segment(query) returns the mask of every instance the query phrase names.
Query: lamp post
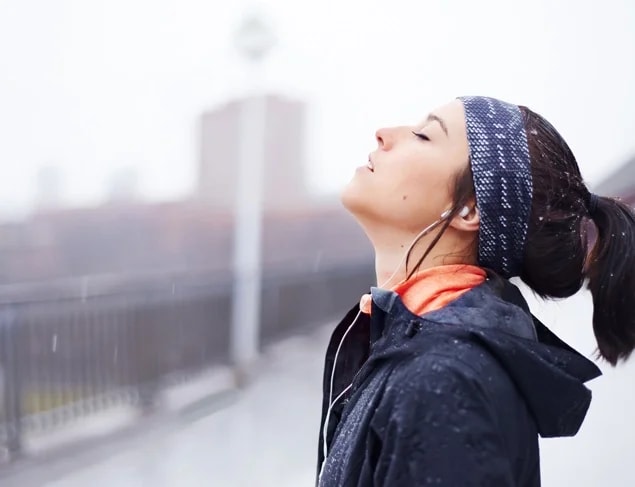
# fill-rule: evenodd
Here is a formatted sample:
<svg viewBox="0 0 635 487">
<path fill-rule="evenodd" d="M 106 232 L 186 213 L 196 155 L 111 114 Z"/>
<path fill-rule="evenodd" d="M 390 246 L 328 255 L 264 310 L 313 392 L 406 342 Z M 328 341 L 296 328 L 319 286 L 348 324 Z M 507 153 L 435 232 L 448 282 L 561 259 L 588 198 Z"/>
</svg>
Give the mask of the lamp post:
<svg viewBox="0 0 635 487">
<path fill-rule="evenodd" d="M 273 34 L 262 17 L 256 13 L 245 15 L 236 33 L 235 46 L 248 67 L 247 80 L 250 86 L 241 105 L 239 128 L 239 151 L 234 220 L 233 265 L 234 276 L 233 285 L 231 338 L 231 354 L 237 385 L 246 384 L 250 369 L 258 354 L 260 329 L 261 279 L 262 188 L 266 122 L 266 100 L 258 88 L 262 63 L 274 44 Z"/>
</svg>

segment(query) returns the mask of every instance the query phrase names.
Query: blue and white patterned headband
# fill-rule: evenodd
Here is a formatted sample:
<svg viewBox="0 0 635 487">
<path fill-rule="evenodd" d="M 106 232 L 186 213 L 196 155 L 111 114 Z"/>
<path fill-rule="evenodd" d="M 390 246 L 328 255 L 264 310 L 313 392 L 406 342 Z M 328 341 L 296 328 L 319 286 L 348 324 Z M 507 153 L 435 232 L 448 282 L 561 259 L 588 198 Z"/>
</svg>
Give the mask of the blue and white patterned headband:
<svg viewBox="0 0 635 487">
<path fill-rule="evenodd" d="M 480 218 L 478 262 L 480 266 L 489 268 L 507 278 L 519 275 L 522 267 L 532 201 L 532 182 L 529 152 L 524 124 L 518 106 L 487 97 L 459 97 L 464 106 L 472 172 Z"/>
</svg>

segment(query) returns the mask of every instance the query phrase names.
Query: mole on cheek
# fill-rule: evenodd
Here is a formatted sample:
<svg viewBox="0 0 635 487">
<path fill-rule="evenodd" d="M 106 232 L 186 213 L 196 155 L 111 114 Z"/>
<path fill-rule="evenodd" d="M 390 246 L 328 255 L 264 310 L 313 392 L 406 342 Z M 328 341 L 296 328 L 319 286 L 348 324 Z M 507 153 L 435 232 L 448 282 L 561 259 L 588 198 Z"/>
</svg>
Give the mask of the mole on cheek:
<svg viewBox="0 0 635 487">
<path fill-rule="evenodd" d="M 403 195 L 402 198 L 402 200 L 406 200 L 408 196 L 407 195 Z"/>
</svg>

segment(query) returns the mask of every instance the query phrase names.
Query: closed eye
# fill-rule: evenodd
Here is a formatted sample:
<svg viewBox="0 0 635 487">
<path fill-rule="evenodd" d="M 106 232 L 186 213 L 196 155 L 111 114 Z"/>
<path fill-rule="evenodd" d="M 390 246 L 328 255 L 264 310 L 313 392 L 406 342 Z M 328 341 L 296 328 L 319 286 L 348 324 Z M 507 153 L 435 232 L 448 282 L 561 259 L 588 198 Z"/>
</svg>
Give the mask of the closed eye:
<svg viewBox="0 0 635 487">
<path fill-rule="evenodd" d="M 429 137 L 426 135 L 422 133 L 419 133 L 412 131 L 412 134 L 423 140 L 428 141 L 430 141 Z"/>
</svg>

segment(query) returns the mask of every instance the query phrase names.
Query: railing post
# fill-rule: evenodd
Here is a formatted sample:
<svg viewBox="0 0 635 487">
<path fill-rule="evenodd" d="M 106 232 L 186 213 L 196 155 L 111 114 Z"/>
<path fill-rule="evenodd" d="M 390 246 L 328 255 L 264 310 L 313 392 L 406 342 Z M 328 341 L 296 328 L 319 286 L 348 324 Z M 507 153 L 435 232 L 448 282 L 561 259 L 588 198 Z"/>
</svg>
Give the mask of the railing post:
<svg viewBox="0 0 635 487">
<path fill-rule="evenodd" d="M 22 384 L 18 360 L 20 356 L 17 352 L 18 344 L 18 326 L 15 309 L 8 306 L 0 308 L 0 366 L 2 370 L 2 400 L 6 423 L 7 436 L 5 446 L 10 461 L 22 455 L 22 433 L 21 420 L 22 406 L 21 401 L 22 397 Z"/>
<path fill-rule="evenodd" d="M 140 412 L 144 415 L 152 414 L 158 409 L 159 389 L 157 367 L 157 329 L 156 322 L 160 314 L 156 312 L 157 300 L 147 296 L 135 311 L 134 328 L 133 334 L 134 340 L 134 360 L 135 368 L 134 372 L 138 397 L 138 405 Z"/>
</svg>

